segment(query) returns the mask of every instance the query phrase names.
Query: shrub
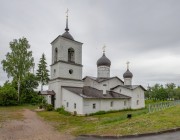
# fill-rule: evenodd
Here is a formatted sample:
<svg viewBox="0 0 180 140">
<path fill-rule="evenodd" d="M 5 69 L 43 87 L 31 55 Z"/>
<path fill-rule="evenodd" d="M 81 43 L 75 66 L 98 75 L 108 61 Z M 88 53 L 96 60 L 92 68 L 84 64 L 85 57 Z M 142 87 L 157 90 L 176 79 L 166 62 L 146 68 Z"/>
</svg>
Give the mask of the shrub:
<svg viewBox="0 0 180 140">
<path fill-rule="evenodd" d="M 54 108 L 52 104 L 47 104 L 45 108 L 47 112 L 48 111 L 52 111 Z"/>
<path fill-rule="evenodd" d="M 71 114 L 70 112 L 65 111 L 64 107 L 60 107 L 62 108 L 58 108 L 55 110 L 61 114 L 68 116 L 72 115 Z"/>
<path fill-rule="evenodd" d="M 18 104 L 17 100 L 18 98 L 16 89 L 9 84 L 5 84 L 1 89 L 0 87 L 0 105 L 5 106 L 17 105 Z"/>
</svg>

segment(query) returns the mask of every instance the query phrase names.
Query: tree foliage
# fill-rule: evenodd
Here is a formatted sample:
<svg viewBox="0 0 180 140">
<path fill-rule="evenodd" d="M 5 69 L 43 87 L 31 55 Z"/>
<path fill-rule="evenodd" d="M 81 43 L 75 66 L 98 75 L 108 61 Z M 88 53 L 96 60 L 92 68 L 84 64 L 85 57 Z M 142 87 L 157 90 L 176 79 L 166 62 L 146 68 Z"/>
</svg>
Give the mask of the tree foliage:
<svg viewBox="0 0 180 140">
<path fill-rule="evenodd" d="M 15 39 L 9 44 L 10 46 L 11 52 L 8 52 L 6 56 L 6 59 L 1 62 L 3 66 L 3 70 L 7 72 L 8 77 L 12 77 L 14 80 L 18 81 L 18 101 L 19 99 L 19 98 L 21 82 L 23 79 L 34 65 L 34 58 L 32 56 L 32 51 L 29 51 L 30 47 L 30 46 L 26 38 L 22 37 L 24 38 L 17 39 L 19 40 Z"/>
<path fill-rule="evenodd" d="M 6 82 L 3 87 L 0 88 L 0 105 L 3 106 L 17 105 L 18 102 L 17 101 L 18 95 L 17 97 L 18 93 L 17 95 L 17 90 L 11 85 L 13 84 L 11 84 L 7 82 Z"/>
<path fill-rule="evenodd" d="M 46 85 L 48 83 L 49 79 L 49 73 L 48 75 L 49 69 L 48 71 L 47 66 L 46 59 L 44 53 L 43 53 L 41 58 L 40 59 L 38 66 L 37 75 L 38 80 L 41 84 L 41 90 L 43 90 L 43 85 Z"/>
<path fill-rule="evenodd" d="M 177 86 L 173 83 L 169 83 L 164 86 L 159 84 L 157 84 L 153 85 L 155 86 L 149 87 L 148 86 L 146 93 L 145 91 L 145 96 L 147 99 L 158 100 L 169 100 L 180 99 L 180 89 L 179 87 L 175 87 Z"/>
</svg>

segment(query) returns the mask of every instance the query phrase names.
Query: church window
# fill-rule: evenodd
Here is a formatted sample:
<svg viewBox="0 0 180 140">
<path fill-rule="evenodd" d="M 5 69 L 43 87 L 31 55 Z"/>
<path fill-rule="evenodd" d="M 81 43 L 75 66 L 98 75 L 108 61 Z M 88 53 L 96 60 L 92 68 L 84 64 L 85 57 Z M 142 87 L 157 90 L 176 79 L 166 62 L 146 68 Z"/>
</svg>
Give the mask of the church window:
<svg viewBox="0 0 180 140">
<path fill-rule="evenodd" d="M 139 105 L 139 100 L 137 100 L 137 105 Z"/>
<path fill-rule="evenodd" d="M 57 62 L 58 54 L 58 50 L 59 49 L 55 48 L 54 61 L 55 62 Z"/>
<path fill-rule="evenodd" d="M 124 106 L 126 106 L 126 101 L 124 101 Z"/>
<path fill-rule="evenodd" d="M 55 77 L 56 73 L 56 69 L 54 69 L 54 73 L 53 73 Z"/>
<path fill-rule="evenodd" d="M 66 107 L 69 107 L 69 102 L 67 102 L 66 105 Z"/>
<path fill-rule="evenodd" d="M 121 94 L 121 89 L 119 91 Z"/>
<path fill-rule="evenodd" d="M 69 71 L 69 74 L 72 74 L 73 72 L 73 70 L 71 68 Z"/>
<path fill-rule="evenodd" d="M 113 107 L 113 101 L 111 101 L 110 104 L 111 107 Z"/>
<path fill-rule="evenodd" d="M 94 102 L 93 107 L 93 109 L 96 109 L 96 104 Z"/>
<path fill-rule="evenodd" d="M 75 53 L 73 48 L 69 48 L 68 51 L 68 61 L 71 62 L 75 62 L 75 54 L 74 56 Z"/>
<path fill-rule="evenodd" d="M 76 109 L 76 103 L 74 103 L 74 109 Z"/>
</svg>

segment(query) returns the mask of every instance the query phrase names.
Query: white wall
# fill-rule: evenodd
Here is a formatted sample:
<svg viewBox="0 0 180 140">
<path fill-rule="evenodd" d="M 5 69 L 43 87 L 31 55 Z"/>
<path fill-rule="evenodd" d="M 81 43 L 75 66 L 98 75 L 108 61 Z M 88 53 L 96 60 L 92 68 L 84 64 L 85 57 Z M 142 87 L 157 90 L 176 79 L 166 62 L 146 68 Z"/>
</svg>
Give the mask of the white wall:
<svg viewBox="0 0 180 140">
<path fill-rule="evenodd" d="M 110 76 L 110 67 L 104 66 L 99 66 L 97 69 L 97 77 L 103 78 L 101 77 L 105 78 L 109 78 Z"/>
<path fill-rule="evenodd" d="M 82 43 L 78 43 L 78 42 L 67 39 L 60 36 L 52 43 L 52 63 L 53 65 L 54 61 L 55 48 L 59 49 L 58 50 L 58 60 L 68 61 L 68 50 L 69 48 L 73 48 L 75 51 L 75 63 L 80 64 L 82 64 Z"/>
<path fill-rule="evenodd" d="M 82 67 L 80 66 L 73 65 L 61 62 L 59 62 L 56 64 L 51 66 L 51 79 L 58 78 L 56 77 L 68 78 L 73 79 L 82 80 Z M 70 69 L 74 70 L 73 71 L 73 72 L 71 75 L 69 72 Z M 56 71 L 54 74 L 54 70 Z"/>
<path fill-rule="evenodd" d="M 49 84 L 49 90 L 54 90 L 56 94 L 55 97 L 56 98 L 55 101 L 55 108 L 58 108 L 62 106 L 62 98 L 63 100 L 62 93 L 62 86 L 66 86 L 79 87 L 83 87 L 83 82 L 81 81 L 65 80 L 58 79 L 56 80 L 50 81 Z"/>
<path fill-rule="evenodd" d="M 135 109 L 144 108 L 145 106 L 144 91 L 145 90 L 143 90 L 139 87 L 133 90 L 132 99 L 132 106 L 131 104 L 132 107 L 130 108 Z M 138 101 L 138 105 L 137 103 Z"/>
<path fill-rule="evenodd" d="M 132 85 L 132 78 L 124 78 L 124 85 Z"/>
<path fill-rule="evenodd" d="M 86 114 L 94 113 L 100 111 L 118 110 L 120 110 L 130 108 L 130 100 L 128 99 L 84 99 L 83 103 L 84 107 L 83 109 L 83 113 Z M 94 110 L 93 108 L 93 104 L 96 104 L 96 108 Z M 111 108 L 111 102 L 113 102 L 113 106 Z M 126 105 L 124 105 L 124 101 L 126 101 Z"/>
<path fill-rule="evenodd" d="M 76 110 L 77 114 L 83 115 L 83 101 L 82 97 L 79 96 L 63 88 L 62 87 L 63 99 L 62 104 L 65 108 L 66 111 L 73 113 L 74 113 Z M 76 108 L 74 108 L 74 103 L 76 104 Z M 67 105 L 67 101 L 68 103 L 68 108 Z"/>
<path fill-rule="evenodd" d="M 119 87 L 113 90 L 114 91 L 118 93 L 122 93 L 120 94 L 126 95 L 131 97 L 131 108 L 134 109 L 144 108 L 145 107 L 145 103 L 143 102 L 145 102 L 144 97 L 144 91 L 143 89 L 139 87 L 133 90 L 122 87 Z M 137 101 L 138 99 L 138 103 L 137 105 Z"/>
<path fill-rule="evenodd" d="M 114 87 L 118 85 L 123 85 L 123 83 L 115 77 L 116 78 L 109 79 L 111 80 L 107 80 L 103 82 L 101 82 L 99 83 L 95 81 L 90 78 L 86 78 L 84 81 L 84 86 L 88 86 L 93 87 L 97 89 L 102 90 L 103 90 L 105 86 L 106 90 L 109 90 Z"/>
</svg>

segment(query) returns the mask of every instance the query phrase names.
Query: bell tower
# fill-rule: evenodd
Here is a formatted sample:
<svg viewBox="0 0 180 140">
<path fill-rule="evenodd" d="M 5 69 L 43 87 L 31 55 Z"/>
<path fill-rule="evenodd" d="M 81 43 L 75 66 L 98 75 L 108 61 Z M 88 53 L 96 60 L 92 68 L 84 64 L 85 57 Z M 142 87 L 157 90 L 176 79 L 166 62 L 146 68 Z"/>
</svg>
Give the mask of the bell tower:
<svg viewBox="0 0 180 140">
<path fill-rule="evenodd" d="M 58 36 L 55 40 L 51 42 L 52 48 L 52 55 L 51 74 L 51 79 L 63 78 L 77 80 L 82 80 L 82 43 L 74 40 L 74 39 L 70 33 L 69 34 L 68 21 L 68 11 L 67 9 L 66 21 L 66 25 L 65 32 L 61 35 Z"/>
<path fill-rule="evenodd" d="M 83 43 L 76 41 L 69 32 L 68 21 L 68 11 L 67 9 L 66 16 L 66 25 L 65 32 L 61 35 L 60 35 L 51 42 L 52 48 L 52 64 L 50 65 L 51 69 L 51 77 L 49 83 L 49 90 L 53 90 L 56 94 L 55 106 L 55 108 L 61 107 L 62 105 L 62 95 L 63 97 L 62 88 L 64 86 L 77 87 L 81 87 L 83 86 L 82 77 L 82 67 L 83 69 L 82 60 L 82 45 Z"/>
</svg>

